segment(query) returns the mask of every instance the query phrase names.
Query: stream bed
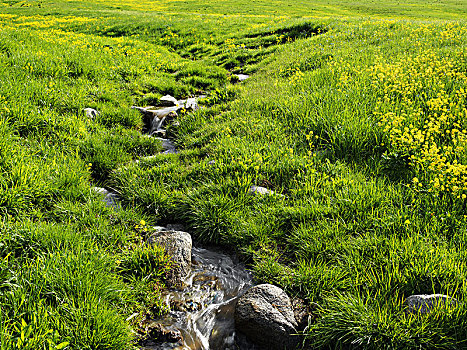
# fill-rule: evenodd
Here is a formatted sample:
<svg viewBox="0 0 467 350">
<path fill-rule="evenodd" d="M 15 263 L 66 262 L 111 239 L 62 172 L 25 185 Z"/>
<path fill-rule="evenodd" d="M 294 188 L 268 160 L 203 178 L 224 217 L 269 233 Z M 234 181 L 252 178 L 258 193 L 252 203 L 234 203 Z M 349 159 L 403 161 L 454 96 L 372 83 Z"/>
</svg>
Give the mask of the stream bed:
<svg viewBox="0 0 467 350">
<path fill-rule="evenodd" d="M 257 350 L 258 348 L 236 331 L 234 317 L 236 300 L 254 284 L 252 276 L 236 258 L 218 250 L 193 247 L 191 252 L 192 258 L 192 269 L 184 281 L 183 289 L 173 289 L 166 292 L 165 301 L 170 310 L 163 318 L 152 320 L 154 323 L 162 325 L 165 329 L 181 335 L 182 340 L 175 343 L 160 343 L 146 344 L 141 350 L 166 350 L 170 349 L 191 350 Z M 200 96 L 174 102 L 176 106 L 160 109 L 151 109 L 133 106 L 132 108 L 139 110 L 147 120 L 148 124 L 146 128 L 152 136 L 157 136 L 159 132 L 164 137 L 159 137 L 162 143 L 163 153 L 168 154 L 178 153 L 173 141 L 165 137 L 165 131 L 163 127 L 171 113 L 176 111 L 183 107 L 194 111 L 200 108 L 196 100 L 207 96 Z M 240 82 L 246 80 L 249 76 L 241 74 L 237 76 Z M 175 100 L 170 96 L 165 96 L 166 99 Z"/>
<path fill-rule="evenodd" d="M 183 342 L 156 344 L 144 347 L 140 349 L 151 350 L 184 349 L 201 350 L 257 350 L 255 346 L 247 341 L 245 337 L 235 331 L 234 312 L 236 299 L 253 285 L 252 275 L 239 263 L 232 257 L 221 252 L 203 248 L 196 247 L 192 248 L 192 270 L 185 280 L 185 285 L 182 290 L 170 290 L 165 297 L 167 305 L 172 309 L 165 317 L 154 321 L 163 325 L 169 329 L 181 331 Z"/>
</svg>

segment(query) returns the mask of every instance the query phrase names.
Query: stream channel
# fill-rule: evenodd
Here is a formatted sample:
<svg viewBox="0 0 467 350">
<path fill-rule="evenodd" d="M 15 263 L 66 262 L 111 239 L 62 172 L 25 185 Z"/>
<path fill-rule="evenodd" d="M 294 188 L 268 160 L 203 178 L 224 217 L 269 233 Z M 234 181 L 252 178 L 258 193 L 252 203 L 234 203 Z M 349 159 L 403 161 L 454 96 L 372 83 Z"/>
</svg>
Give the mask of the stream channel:
<svg viewBox="0 0 467 350">
<path fill-rule="evenodd" d="M 247 340 L 244 336 L 235 331 L 234 315 L 236 300 L 253 285 L 253 277 L 236 258 L 218 250 L 192 247 L 192 267 L 190 273 L 185 277 L 183 289 L 166 291 L 165 300 L 170 310 L 164 317 L 153 321 L 164 326 L 166 329 L 178 332 L 182 335 L 183 340 L 176 343 L 160 343 L 148 344 L 139 348 L 146 350 L 165 350 L 169 349 L 190 350 L 257 350 L 258 348 Z M 197 98 L 192 98 L 186 100 L 175 102 L 176 106 L 155 110 L 139 107 L 131 107 L 138 110 L 147 118 L 149 117 L 147 129 L 152 136 L 165 135 L 164 124 L 171 113 L 183 107 L 188 109 L 188 105 L 194 110 L 198 109 Z M 110 206 L 118 208 L 119 204 L 117 195 L 104 189 L 97 190 L 105 195 L 104 201 Z M 178 153 L 175 145 L 170 139 L 160 136 L 164 154 Z M 249 75 L 238 75 L 239 82 L 247 79 Z"/>
<path fill-rule="evenodd" d="M 182 290 L 169 290 L 164 298 L 171 311 L 163 318 L 154 321 L 163 325 L 168 329 L 180 331 L 184 340 L 180 343 L 165 343 L 142 347 L 145 350 L 185 349 L 202 350 L 232 350 L 236 349 L 247 350 L 257 349 L 254 345 L 248 342 L 245 337 L 235 331 L 234 314 L 236 299 L 253 285 L 252 275 L 233 257 L 216 250 L 192 247 L 192 270 L 185 279 L 185 285 Z"/>
</svg>

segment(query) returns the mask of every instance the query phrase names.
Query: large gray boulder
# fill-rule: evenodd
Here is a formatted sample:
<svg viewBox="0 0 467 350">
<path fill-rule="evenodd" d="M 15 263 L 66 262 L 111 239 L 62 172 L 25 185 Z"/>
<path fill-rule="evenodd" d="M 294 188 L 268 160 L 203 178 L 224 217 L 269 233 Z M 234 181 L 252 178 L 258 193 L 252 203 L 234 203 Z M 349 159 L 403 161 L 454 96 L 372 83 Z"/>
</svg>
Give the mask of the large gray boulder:
<svg viewBox="0 0 467 350">
<path fill-rule="evenodd" d="M 171 257 L 175 264 L 175 265 L 170 272 L 169 277 L 169 284 L 173 287 L 178 287 L 182 285 L 183 280 L 189 272 L 191 268 L 191 261 L 192 239 L 189 233 L 181 231 L 168 230 L 160 227 L 159 230 L 150 236 L 149 235 L 148 242 L 150 244 L 156 244 L 162 246 Z"/>
<path fill-rule="evenodd" d="M 249 339 L 257 344 L 266 348 L 275 350 L 294 349 L 297 347 L 299 340 L 297 329 L 298 325 L 295 319 L 291 302 L 288 296 L 283 290 L 276 286 L 268 284 L 261 284 L 253 287 L 238 299 L 235 311 L 235 319 L 236 329 L 245 334 Z"/>
<path fill-rule="evenodd" d="M 423 294 L 419 295 L 413 295 L 408 297 L 404 302 L 407 312 L 414 313 L 418 312 L 422 314 L 428 313 L 436 307 L 441 306 L 445 306 L 449 304 L 455 304 L 457 301 L 453 298 L 446 295 L 440 294 Z"/>
</svg>

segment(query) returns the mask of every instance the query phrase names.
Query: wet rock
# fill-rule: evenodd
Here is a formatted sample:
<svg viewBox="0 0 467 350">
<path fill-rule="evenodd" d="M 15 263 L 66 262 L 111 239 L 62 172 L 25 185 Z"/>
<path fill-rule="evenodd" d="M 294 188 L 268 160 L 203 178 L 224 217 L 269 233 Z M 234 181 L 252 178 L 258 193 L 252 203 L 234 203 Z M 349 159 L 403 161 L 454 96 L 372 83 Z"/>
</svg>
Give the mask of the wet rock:
<svg viewBox="0 0 467 350">
<path fill-rule="evenodd" d="M 413 295 L 408 297 L 404 302 L 408 312 L 413 313 L 420 312 L 418 313 L 424 314 L 428 313 L 438 306 L 444 306 L 447 304 L 456 304 L 457 300 L 453 298 L 446 295 L 440 294 L 435 294 L 427 295 L 424 294 L 420 295 Z"/>
<path fill-rule="evenodd" d="M 147 338 L 158 343 L 179 343 L 183 342 L 183 338 L 181 332 L 176 329 L 171 329 L 159 323 L 152 323 L 146 327 Z"/>
<path fill-rule="evenodd" d="M 268 349 L 294 349 L 298 344 L 300 338 L 296 335 L 298 325 L 293 312 L 291 301 L 285 292 L 278 287 L 268 284 L 263 284 L 250 288 L 238 301 L 235 310 L 235 320 L 236 328 L 254 342 Z"/>
<path fill-rule="evenodd" d="M 173 97 L 174 96 L 169 95 L 165 95 L 159 99 L 159 106 L 167 107 L 171 107 L 178 106 L 178 100 Z"/>
<path fill-rule="evenodd" d="M 97 117 L 100 113 L 96 110 L 92 108 L 84 108 L 83 110 L 88 118 L 93 119 Z"/>
<path fill-rule="evenodd" d="M 182 231 L 168 230 L 160 230 L 151 235 L 148 239 L 148 244 L 157 244 L 163 247 L 168 254 L 171 255 L 175 265 L 170 272 L 168 281 L 172 286 L 177 287 L 182 285 L 183 279 L 188 273 L 190 271 L 191 263 L 191 259 L 192 239 L 190 234 Z"/>
<path fill-rule="evenodd" d="M 172 300 L 170 304 L 171 309 L 175 311 L 184 312 L 191 312 L 200 310 L 202 306 L 198 301 L 190 300 L 183 301 L 177 300 Z"/>
<path fill-rule="evenodd" d="M 213 275 L 206 275 L 202 274 L 204 275 L 198 275 L 193 278 L 193 282 L 206 282 L 217 281 L 217 277 Z"/>
</svg>

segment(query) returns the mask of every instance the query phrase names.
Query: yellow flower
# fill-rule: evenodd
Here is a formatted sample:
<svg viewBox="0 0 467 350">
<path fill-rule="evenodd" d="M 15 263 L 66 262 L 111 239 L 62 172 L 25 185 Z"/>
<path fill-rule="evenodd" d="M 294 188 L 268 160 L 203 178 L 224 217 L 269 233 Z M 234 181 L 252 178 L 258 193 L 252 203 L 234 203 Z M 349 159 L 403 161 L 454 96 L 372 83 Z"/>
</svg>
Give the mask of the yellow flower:
<svg viewBox="0 0 467 350">
<path fill-rule="evenodd" d="M 143 220 L 141 220 L 140 223 L 143 227 L 144 226 L 146 225 L 146 222 Z"/>
</svg>

